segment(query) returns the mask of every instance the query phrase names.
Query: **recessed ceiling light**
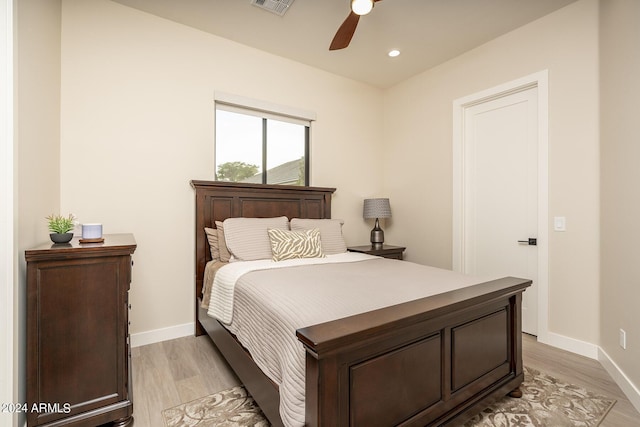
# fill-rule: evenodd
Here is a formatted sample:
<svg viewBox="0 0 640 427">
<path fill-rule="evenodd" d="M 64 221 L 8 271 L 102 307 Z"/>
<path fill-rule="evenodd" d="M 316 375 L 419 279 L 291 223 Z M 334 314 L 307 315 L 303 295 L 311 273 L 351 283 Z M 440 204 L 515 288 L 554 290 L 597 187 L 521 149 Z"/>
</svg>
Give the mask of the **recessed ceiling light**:
<svg viewBox="0 0 640 427">
<path fill-rule="evenodd" d="M 394 49 L 388 52 L 388 54 L 389 57 L 398 57 L 396 56 L 400 55 L 400 51 L 396 49 Z"/>
</svg>

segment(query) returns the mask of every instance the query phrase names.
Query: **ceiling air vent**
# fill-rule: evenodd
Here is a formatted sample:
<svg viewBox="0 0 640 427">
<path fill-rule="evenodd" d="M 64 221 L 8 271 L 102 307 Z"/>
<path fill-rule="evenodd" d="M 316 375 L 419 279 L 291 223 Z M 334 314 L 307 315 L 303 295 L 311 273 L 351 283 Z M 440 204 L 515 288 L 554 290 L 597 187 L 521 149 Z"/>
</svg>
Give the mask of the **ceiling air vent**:
<svg viewBox="0 0 640 427">
<path fill-rule="evenodd" d="M 251 4 L 252 4 L 260 8 L 278 15 L 283 16 L 291 5 L 294 0 L 251 0 Z"/>
</svg>

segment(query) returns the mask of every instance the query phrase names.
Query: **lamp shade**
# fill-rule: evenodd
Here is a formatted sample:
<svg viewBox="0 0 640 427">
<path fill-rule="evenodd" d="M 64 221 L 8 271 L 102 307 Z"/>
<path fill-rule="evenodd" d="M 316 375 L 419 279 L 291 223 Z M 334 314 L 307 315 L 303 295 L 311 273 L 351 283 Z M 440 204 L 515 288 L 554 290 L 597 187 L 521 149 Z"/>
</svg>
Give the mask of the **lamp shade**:
<svg viewBox="0 0 640 427">
<path fill-rule="evenodd" d="M 365 219 L 376 218 L 391 218 L 391 210 L 389 200 L 388 198 L 373 198 L 371 199 L 364 199 L 363 216 Z"/>
</svg>

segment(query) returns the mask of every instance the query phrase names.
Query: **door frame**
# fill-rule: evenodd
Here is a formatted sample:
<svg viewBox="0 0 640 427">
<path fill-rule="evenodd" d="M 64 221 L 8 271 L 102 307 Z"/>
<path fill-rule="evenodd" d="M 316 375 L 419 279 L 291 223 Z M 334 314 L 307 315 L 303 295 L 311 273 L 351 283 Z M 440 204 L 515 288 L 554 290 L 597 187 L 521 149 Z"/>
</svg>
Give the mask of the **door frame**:
<svg viewBox="0 0 640 427">
<path fill-rule="evenodd" d="M 538 99 L 538 145 L 537 149 L 538 163 L 538 283 L 538 308 L 537 317 L 538 341 L 545 343 L 549 342 L 548 317 L 549 308 L 548 263 L 549 243 L 548 220 L 548 70 L 544 70 L 482 91 L 454 100 L 453 105 L 453 223 L 452 259 L 453 271 L 463 272 L 465 248 L 464 212 L 466 196 L 464 189 L 464 181 L 466 168 L 464 162 L 467 145 L 465 139 L 465 111 L 470 107 L 528 89 L 536 87 Z"/>
<path fill-rule="evenodd" d="M 17 374 L 18 363 L 14 352 L 16 340 L 14 335 L 15 329 L 14 293 L 15 283 L 16 249 L 14 235 L 14 198 L 15 194 L 14 179 L 14 64 L 14 0 L 0 0 L 0 21 L 5 25 L 0 25 L 0 85 L 3 89 L 0 94 L 0 237 L 0 402 L 20 402 L 18 393 Z M 18 424 L 19 417 L 17 413 L 0 416 L 0 426 L 5 427 Z"/>
</svg>

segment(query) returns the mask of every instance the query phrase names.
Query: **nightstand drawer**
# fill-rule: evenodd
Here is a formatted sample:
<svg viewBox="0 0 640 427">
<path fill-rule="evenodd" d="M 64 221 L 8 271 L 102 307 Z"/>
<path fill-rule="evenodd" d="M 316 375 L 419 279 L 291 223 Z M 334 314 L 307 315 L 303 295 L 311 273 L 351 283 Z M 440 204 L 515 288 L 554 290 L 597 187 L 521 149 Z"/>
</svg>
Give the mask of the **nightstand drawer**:
<svg viewBox="0 0 640 427">
<path fill-rule="evenodd" d="M 383 245 L 380 247 L 369 245 L 360 246 L 348 247 L 348 251 L 353 252 L 363 253 L 372 255 L 379 256 L 391 259 L 403 260 L 403 253 L 406 248 L 404 247 L 388 245 Z"/>
</svg>

